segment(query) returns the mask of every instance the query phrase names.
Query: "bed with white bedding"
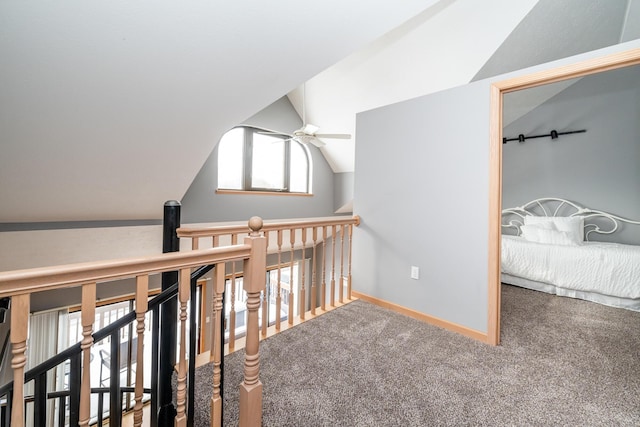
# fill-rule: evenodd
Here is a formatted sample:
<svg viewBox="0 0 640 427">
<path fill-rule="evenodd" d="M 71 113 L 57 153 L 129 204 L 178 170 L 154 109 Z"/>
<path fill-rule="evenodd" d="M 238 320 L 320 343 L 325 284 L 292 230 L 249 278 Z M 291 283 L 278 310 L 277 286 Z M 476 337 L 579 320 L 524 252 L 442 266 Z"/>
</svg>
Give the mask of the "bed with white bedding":
<svg viewBox="0 0 640 427">
<path fill-rule="evenodd" d="M 558 295 L 584 299 L 616 307 L 640 311 L 640 246 L 588 241 L 592 234 L 612 234 L 617 231 L 620 223 L 640 225 L 638 221 L 629 220 L 604 212 L 584 208 L 564 199 L 547 198 L 534 200 L 523 206 L 503 210 L 503 232 L 513 231 L 514 235 L 503 234 L 501 252 L 502 282 Z"/>
</svg>

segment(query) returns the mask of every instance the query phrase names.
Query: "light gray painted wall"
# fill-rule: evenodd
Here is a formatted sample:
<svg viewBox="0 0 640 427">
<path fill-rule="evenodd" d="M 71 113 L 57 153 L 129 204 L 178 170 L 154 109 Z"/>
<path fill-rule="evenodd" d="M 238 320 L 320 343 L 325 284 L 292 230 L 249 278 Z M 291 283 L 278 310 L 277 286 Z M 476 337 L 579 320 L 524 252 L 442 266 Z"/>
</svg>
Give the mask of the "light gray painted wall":
<svg viewBox="0 0 640 427">
<path fill-rule="evenodd" d="M 357 118 L 357 133 L 354 213 L 361 215 L 362 223 L 355 231 L 353 256 L 354 285 L 358 291 L 425 313 L 482 331 L 486 330 L 487 277 L 488 159 L 487 144 L 489 107 L 487 83 L 480 82 L 359 114 Z M 420 280 L 409 279 L 411 265 L 420 267 Z"/>
<path fill-rule="evenodd" d="M 503 206 L 510 207 L 521 205 L 531 200 L 542 197 L 561 197 L 594 209 L 607 211 L 631 219 L 640 220 L 640 126 L 638 120 L 640 116 L 640 67 L 631 67 L 584 78 L 505 128 L 504 136 L 515 137 L 521 133 L 525 135 L 548 134 L 552 128 L 559 131 L 585 129 L 587 133 L 561 136 L 556 141 L 549 138 L 528 140 L 523 143 L 510 142 L 503 146 Z M 621 229 L 616 235 L 597 238 L 591 233 L 592 240 L 617 241 L 625 243 L 640 244 L 640 226 L 629 226 Z M 505 109 L 509 109 L 509 97 L 505 95 Z"/>
<path fill-rule="evenodd" d="M 313 165 L 312 187 L 313 197 L 285 196 L 216 194 L 217 182 L 217 145 L 192 183 L 182 200 L 182 223 L 188 223 L 241 220 L 257 215 L 265 219 L 278 219 L 329 216 L 333 215 L 333 172 L 321 152 L 314 146 L 309 145 L 309 149 Z M 244 122 L 246 124 L 289 133 L 301 126 L 301 120 L 285 96 L 278 101 Z"/>
<path fill-rule="evenodd" d="M 275 102 L 257 113 L 242 123 L 248 125 L 291 134 L 294 130 L 299 129 L 302 125 L 302 121 L 287 97 L 283 96 Z"/>
<path fill-rule="evenodd" d="M 488 196 L 488 151 L 490 83 L 525 74 L 640 46 L 640 41 L 627 43 L 538 66 L 359 114 L 357 118 L 357 135 L 354 201 L 354 213 L 360 215 L 362 224 L 354 230 L 353 287 L 358 291 L 483 332 L 487 332 Z M 411 264 L 420 267 L 421 278 L 416 281 L 409 278 Z"/>
<path fill-rule="evenodd" d="M 345 172 L 343 173 L 336 173 L 334 176 L 334 210 L 338 210 L 348 203 L 353 200 L 354 178 L 354 172 Z"/>
</svg>

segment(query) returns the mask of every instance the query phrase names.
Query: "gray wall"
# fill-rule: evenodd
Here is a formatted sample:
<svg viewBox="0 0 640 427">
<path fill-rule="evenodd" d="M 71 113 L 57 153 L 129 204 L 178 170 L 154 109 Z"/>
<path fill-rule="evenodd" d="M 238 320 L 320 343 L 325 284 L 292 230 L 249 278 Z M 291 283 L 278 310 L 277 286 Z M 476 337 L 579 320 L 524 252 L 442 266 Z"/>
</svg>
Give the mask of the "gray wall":
<svg viewBox="0 0 640 427">
<path fill-rule="evenodd" d="M 312 183 L 313 196 L 277 196 L 253 194 L 246 195 L 226 194 L 216 194 L 217 182 L 217 146 L 206 161 L 182 199 L 182 223 L 189 223 L 244 220 L 256 214 L 264 219 L 279 219 L 326 216 L 333 216 L 333 172 L 322 154 L 315 146 L 308 145 L 313 166 Z M 285 96 L 278 101 L 244 122 L 246 124 L 289 133 L 301 126 L 301 120 Z"/>
<path fill-rule="evenodd" d="M 515 137 L 521 133 L 526 135 L 547 134 L 552 128 L 559 131 L 585 129 L 587 133 L 561 136 L 556 141 L 549 138 L 528 140 L 523 143 L 510 142 L 503 147 L 503 206 L 508 207 L 518 206 L 536 198 L 547 197 L 557 197 L 571 200 L 581 205 L 636 220 L 640 220 L 640 128 L 638 120 L 640 116 L 640 67 L 636 66 L 584 78 L 563 91 L 504 129 L 504 136 Z M 592 240 L 615 241 L 640 245 L 640 226 L 626 226 L 613 236 L 589 236 Z M 505 109 L 509 109 L 509 97 L 505 95 Z"/>
<path fill-rule="evenodd" d="M 361 216 L 362 222 L 354 236 L 354 286 L 360 292 L 481 331 L 486 331 L 487 276 L 488 170 L 487 140 L 489 108 L 487 83 L 480 82 L 359 114 L 357 118 L 357 132 L 354 213 Z M 420 267 L 420 280 L 409 279 L 411 265 Z"/>
<path fill-rule="evenodd" d="M 354 178 L 354 172 L 346 172 L 342 173 L 336 173 L 334 176 L 334 210 L 340 209 L 353 200 Z"/>
<path fill-rule="evenodd" d="M 354 230 L 353 281 L 355 290 L 483 332 L 487 332 L 488 254 L 488 154 L 490 83 L 525 74 L 640 46 L 640 42 L 635 41 L 516 72 L 359 114 L 357 118 L 357 135 L 354 201 L 354 213 L 361 216 L 362 225 Z M 411 264 L 420 267 L 420 279 L 416 281 L 409 278 Z"/>
</svg>

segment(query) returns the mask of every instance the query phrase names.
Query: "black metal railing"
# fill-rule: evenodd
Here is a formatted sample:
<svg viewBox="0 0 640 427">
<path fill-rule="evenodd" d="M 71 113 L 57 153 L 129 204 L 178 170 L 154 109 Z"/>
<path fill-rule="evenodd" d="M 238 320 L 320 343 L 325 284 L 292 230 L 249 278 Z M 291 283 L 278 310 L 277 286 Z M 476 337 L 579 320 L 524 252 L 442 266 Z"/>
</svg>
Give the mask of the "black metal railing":
<svg viewBox="0 0 640 427">
<path fill-rule="evenodd" d="M 47 426 L 47 401 L 52 401 L 57 407 L 55 415 L 58 426 L 69 425 L 73 426 L 78 425 L 79 417 L 80 392 L 82 365 L 82 356 L 81 343 L 77 343 L 25 373 L 25 384 L 33 381 L 33 395 L 24 397 L 25 406 L 33 404 L 32 412 L 35 426 Z M 130 408 L 128 400 L 123 406 L 123 395 L 129 395 L 135 391 L 130 385 L 124 386 L 120 385 L 121 330 L 132 324 L 136 319 L 136 312 L 132 311 L 92 335 L 95 344 L 110 337 L 111 347 L 109 387 L 91 388 L 91 394 L 97 396 L 97 415 L 95 421 L 100 425 L 108 417 L 110 426 L 120 427 L 124 407 Z M 178 283 L 176 282 L 149 301 L 148 312 L 152 313 L 152 346 L 150 387 L 143 391 L 150 401 L 150 425 L 158 426 L 158 406 L 159 344 L 161 339 L 159 331 L 160 311 L 161 306 L 177 297 Z M 214 264 L 200 267 L 191 273 L 190 333 L 188 353 L 189 354 L 187 424 L 193 427 L 196 344 L 196 310 L 195 297 L 197 281 L 214 268 Z M 13 380 L 0 388 L 0 427 L 11 426 L 11 409 L 13 393 Z M 68 377 L 67 389 L 47 392 L 47 376 L 48 372 L 61 366 Z M 104 394 L 109 394 L 109 412 L 104 410 Z M 132 354 L 131 335 L 129 335 L 127 358 Z M 173 336 L 172 346 L 176 346 L 177 336 Z"/>
</svg>

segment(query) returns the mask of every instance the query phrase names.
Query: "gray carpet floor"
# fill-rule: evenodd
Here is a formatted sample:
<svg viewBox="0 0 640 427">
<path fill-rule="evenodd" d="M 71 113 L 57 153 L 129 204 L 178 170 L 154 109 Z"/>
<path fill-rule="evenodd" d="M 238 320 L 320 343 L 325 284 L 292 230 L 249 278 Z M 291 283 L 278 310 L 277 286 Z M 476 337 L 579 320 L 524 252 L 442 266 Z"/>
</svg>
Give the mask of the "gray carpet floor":
<svg viewBox="0 0 640 427">
<path fill-rule="evenodd" d="M 640 426 L 640 313 L 611 308 L 596 304 L 503 285 L 502 296 L 502 345 L 493 347 L 361 301 L 357 301 L 261 342 L 261 379 L 263 383 L 263 426 L 552 426 Z M 238 385 L 242 378 L 243 351 L 225 357 L 224 426 L 237 425 Z M 197 369 L 195 426 L 208 426 L 212 374 L 210 364 Z"/>
</svg>

